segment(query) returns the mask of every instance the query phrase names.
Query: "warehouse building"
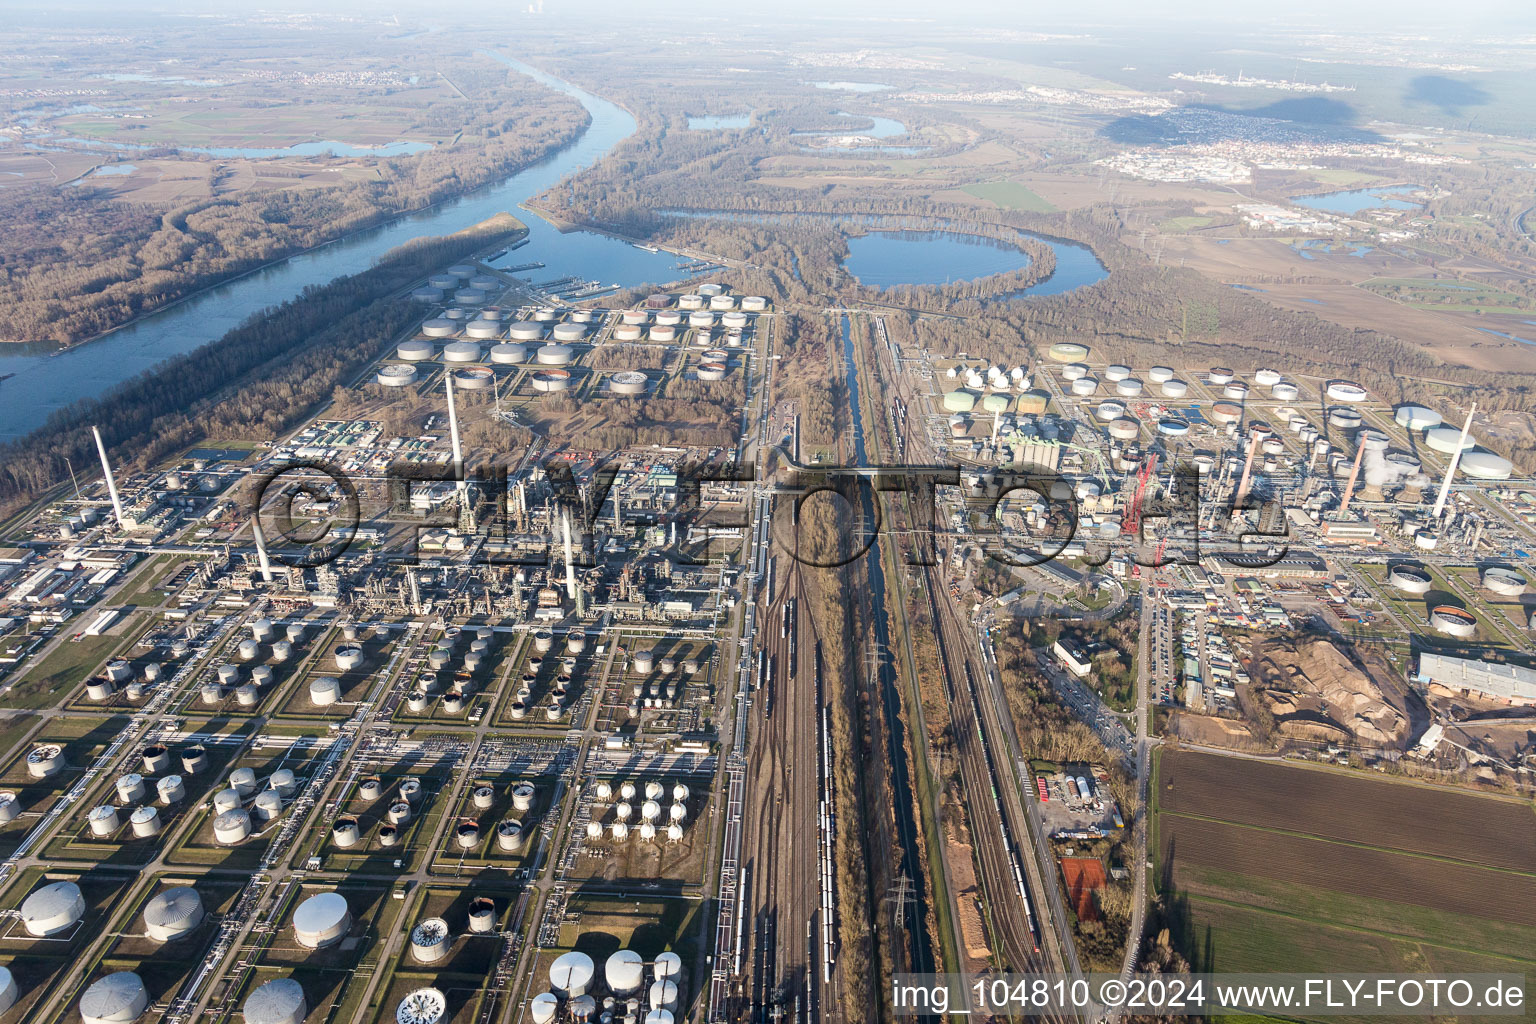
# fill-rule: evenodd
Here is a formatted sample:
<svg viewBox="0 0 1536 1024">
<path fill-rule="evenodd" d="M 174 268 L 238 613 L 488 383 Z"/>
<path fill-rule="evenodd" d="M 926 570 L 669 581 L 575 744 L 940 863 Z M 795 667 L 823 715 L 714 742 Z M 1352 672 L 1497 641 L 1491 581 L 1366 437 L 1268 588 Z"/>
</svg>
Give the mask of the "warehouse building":
<svg viewBox="0 0 1536 1024">
<path fill-rule="evenodd" d="M 1419 677 L 1424 683 L 1439 685 L 1453 690 L 1466 691 L 1477 696 L 1514 705 L 1536 705 L 1536 670 L 1517 666 L 1424 652 L 1419 655 Z"/>
</svg>

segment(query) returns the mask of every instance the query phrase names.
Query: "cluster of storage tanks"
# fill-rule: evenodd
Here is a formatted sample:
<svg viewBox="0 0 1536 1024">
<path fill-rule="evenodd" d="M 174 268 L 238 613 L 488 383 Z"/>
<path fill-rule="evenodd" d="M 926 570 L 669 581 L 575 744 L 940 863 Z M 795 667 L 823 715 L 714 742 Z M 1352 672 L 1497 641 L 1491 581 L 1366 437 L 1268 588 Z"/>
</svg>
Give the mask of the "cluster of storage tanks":
<svg viewBox="0 0 1536 1024">
<path fill-rule="evenodd" d="M 391 796 L 378 829 L 377 837 L 380 847 L 392 847 L 398 844 L 411 821 L 418 816 L 424 796 L 420 781 L 414 777 L 402 780 L 395 794 Z M 362 841 L 361 824 L 355 816 L 343 815 L 332 825 L 332 838 L 335 845 L 343 849 L 356 847 Z M 382 778 L 373 777 L 362 780 L 358 789 L 358 798 L 371 803 L 384 799 L 385 789 Z"/>
<path fill-rule="evenodd" d="M 426 670 L 421 673 L 406 699 L 407 709 L 414 714 L 426 714 L 434 698 L 443 690 L 442 677 L 452 672 L 451 684 L 442 697 L 443 711 L 454 715 L 463 713 L 468 705 L 468 700 L 478 688 L 474 674 L 488 666 L 491 660 L 495 630 L 488 626 L 476 627 L 471 638 L 469 631 L 456 626 L 449 626 L 432 651 L 428 652 Z M 457 658 L 459 667 L 453 668 Z"/>
<path fill-rule="evenodd" d="M 419 380 L 418 364 L 439 359 L 446 365 L 456 387 L 468 390 L 487 388 L 494 384 L 494 373 L 482 363 L 503 366 L 536 365 L 532 382 L 536 390 L 562 390 L 570 381 L 570 371 L 553 369 L 568 366 L 577 358 L 574 345 L 587 339 L 593 314 L 586 310 L 573 310 L 563 322 L 554 308 L 536 309 L 527 319 L 505 322 L 508 311 L 492 305 L 473 314 L 453 308 L 422 323 L 422 337 L 399 343 L 395 354 L 400 361 L 380 367 L 376 380 L 384 386 L 405 387 Z"/>
<path fill-rule="evenodd" d="M 522 850 L 532 829 L 524 824 L 524 818 L 533 813 L 537 790 L 531 782 L 519 781 L 510 787 L 512 813 L 523 817 L 510 817 L 499 822 L 495 828 L 496 848 L 503 852 L 514 853 Z M 460 850 L 466 851 L 476 848 L 481 840 L 481 827 L 477 818 L 465 817 L 458 822 L 452 831 L 451 844 Z M 480 783 L 472 788 L 469 800 L 474 811 L 489 811 L 497 801 L 494 787 L 489 783 Z"/>
<path fill-rule="evenodd" d="M 216 668 L 214 677 L 204 682 L 199 691 L 199 699 L 202 704 L 211 706 L 221 704 L 232 691 L 239 706 L 247 708 L 255 707 L 276 681 L 276 669 L 272 666 L 290 662 L 294 659 L 297 647 L 306 636 L 306 625 L 297 621 L 283 627 L 283 638 L 279 639 L 276 625 L 269 618 L 261 617 L 249 622 L 250 636 L 241 638 L 234 646 L 234 659 L 221 664 Z M 262 657 L 263 651 L 267 652 L 267 661 L 258 663 Z"/>
<path fill-rule="evenodd" d="M 230 773 L 227 788 L 215 793 L 212 802 L 214 816 L 212 827 L 215 840 L 222 845 L 236 845 L 252 835 L 256 825 L 264 825 L 277 819 L 298 792 L 298 781 L 293 771 L 285 768 L 275 770 L 263 787 L 259 787 L 255 770 L 241 766 Z"/>
<path fill-rule="evenodd" d="M 147 687 L 152 687 L 161 680 L 163 673 L 162 665 L 157 662 L 145 663 L 136 669 L 132 663 L 126 660 L 114 660 L 107 664 L 102 673 L 87 680 L 86 691 L 87 699 L 96 702 L 105 702 L 119 692 L 123 692 L 129 701 L 142 700 Z"/>
<path fill-rule="evenodd" d="M 638 716 L 642 709 L 668 708 L 676 707 L 680 696 L 681 685 L 674 676 L 680 666 L 685 676 L 693 676 L 701 669 L 702 661 L 695 656 L 680 660 L 671 656 L 658 656 L 654 650 L 639 650 L 631 658 L 631 670 L 633 674 L 647 678 L 658 671 L 667 678 L 655 680 L 645 679 L 630 684 L 630 696 L 629 713 L 631 717 Z"/>
<path fill-rule="evenodd" d="M 543 711 L 547 721 L 557 721 L 566 715 L 576 696 L 574 676 L 577 664 L 576 656 L 586 649 L 588 639 L 586 634 L 578 629 L 566 633 L 565 652 L 550 690 L 550 698 Z M 511 718 L 518 720 L 525 719 L 535 706 L 533 689 L 545 665 L 545 656 L 553 653 L 555 642 L 554 634 L 547 630 L 541 630 L 534 634 L 534 653 L 528 660 L 508 712 Z"/>
<path fill-rule="evenodd" d="M 451 953 L 455 938 L 448 921 L 440 917 L 429 917 L 421 920 L 412 929 L 410 935 L 410 955 L 417 963 L 430 964 L 442 961 Z M 490 898 L 479 897 L 471 901 L 467 914 L 467 932 L 472 935 L 484 935 L 493 933 L 496 923 L 496 910 L 494 902 Z"/>
<path fill-rule="evenodd" d="M 209 762 L 207 749 L 199 744 L 187 745 L 175 756 L 164 744 L 150 743 L 141 752 L 141 772 L 128 772 L 117 779 L 114 786 L 117 803 L 103 803 L 87 813 L 87 824 L 91 836 L 102 839 L 114 837 L 122 827 L 125 813 L 133 838 L 147 838 L 158 834 L 162 826 L 159 808 L 175 806 L 185 800 L 187 793 L 185 776 L 193 776 L 207 770 Z"/>
<path fill-rule="evenodd" d="M 606 1021 L 615 1024 L 674 1024 L 679 1008 L 682 982 L 682 959 L 673 952 L 663 952 L 649 964 L 635 951 L 621 948 L 605 961 L 602 980 L 598 981 L 596 967 L 591 957 L 579 951 L 566 952 L 552 962 L 548 971 L 549 989 L 529 1000 L 529 1015 L 535 1024 L 550 1024 L 563 1009 L 570 1019 L 580 1021 Z"/>
<path fill-rule="evenodd" d="M 598 841 L 606 835 L 617 842 L 634 838 L 648 842 L 663 836 L 669 842 L 680 841 L 689 822 L 687 803 L 691 792 L 686 784 L 679 782 L 670 787 L 670 807 L 664 808 L 669 789 L 660 781 L 652 780 L 639 785 L 631 781 L 621 782 L 616 788 L 611 781 L 599 780 L 593 786 L 593 812 L 586 829 L 588 840 Z M 601 819 L 609 818 L 606 827 Z"/>
</svg>

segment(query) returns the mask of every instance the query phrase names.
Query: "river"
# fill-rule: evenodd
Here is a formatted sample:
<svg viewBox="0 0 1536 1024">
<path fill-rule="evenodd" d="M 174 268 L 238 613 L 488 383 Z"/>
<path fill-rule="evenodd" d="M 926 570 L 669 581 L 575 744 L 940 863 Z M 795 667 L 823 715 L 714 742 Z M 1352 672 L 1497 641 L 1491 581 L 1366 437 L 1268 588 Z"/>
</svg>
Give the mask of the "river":
<svg viewBox="0 0 1536 1024">
<path fill-rule="evenodd" d="M 13 440 L 41 426 L 52 412 L 82 399 L 99 396 L 117 384 L 149 370 L 165 360 L 216 340 L 254 313 L 297 296 L 304 288 L 364 270 L 386 252 L 417 237 L 446 235 L 468 227 L 502 211 L 514 212 L 529 225 L 530 242 L 509 255 L 507 263 L 544 262 L 545 268 L 531 273 L 535 281 L 575 275 L 625 287 L 680 278 L 674 254 L 648 252 L 616 239 L 589 231 L 562 232 L 533 213 L 518 210 L 522 203 L 597 161 L 638 127 L 634 119 L 620 107 L 509 57 L 485 54 L 580 102 L 592 119 L 586 131 L 561 151 L 505 180 L 417 214 L 407 215 L 207 290 L 90 343 L 59 351 L 52 345 L 0 345 L 0 377 L 14 375 L 0 383 L 0 440 Z"/>
</svg>

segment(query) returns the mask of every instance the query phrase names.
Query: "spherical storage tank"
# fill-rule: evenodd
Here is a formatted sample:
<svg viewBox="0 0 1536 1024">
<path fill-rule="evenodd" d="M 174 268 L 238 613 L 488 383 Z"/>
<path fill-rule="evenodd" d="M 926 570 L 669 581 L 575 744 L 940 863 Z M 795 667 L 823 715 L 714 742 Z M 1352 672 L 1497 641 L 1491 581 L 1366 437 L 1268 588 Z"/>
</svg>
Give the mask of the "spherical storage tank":
<svg viewBox="0 0 1536 1024">
<path fill-rule="evenodd" d="M 159 942 L 173 941 L 192 933 L 204 919 L 204 909 L 202 901 L 196 890 L 187 886 L 179 886 L 165 890 L 154 897 L 147 905 L 143 915 L 148 937 Z"/>
<path fill-rule="evenodd" d="M 243 1004 L 242 1013 L 245 1024 L 302 1024 L 308 1014 L 308 1006 L 302 986 L 290 977 L 268 981 L 256 988 Z"/>
<path fill-rule="evenodd" d="M 68 931 L 84 917 L 85 903 L 80 888 L 74 882 L 60 881 L 43 886 L 32 893 L 21 903 L 20 914 L 24 929 L 33 937 L 48 937 Z"/>
<path fill-rule="evenodd" d="M 406 387 L 417 380 L 417 372 L 414 366 L 399 364 L 390 364 L 379 369 L 376 376 L 377 383 L 387 387 Z M 423 358 L 430 358 L 430 352 Z"/>
<path fill-rule="evenodd" d="M 351 924 L 350 912 L 345 898 L 336 892 L 323 892 L 310 897 L 301 904 L 295 912 L 293 922 L 296 941 L 307 948 L 321 948 L 334 944 L 344 937 Z"/>
<path fill-rule="evenodd" d="M 595 974 L 594 963 L 589 955 L 576 951 L 572 951 L 564 954 L 554 960 L 549 969 L 549 976 L 551 987 L 554 992 L 567 998 L 573 998 L 586 994 L 590 988 Z"/>
<path fill-rule="evenodd" d="M 140 977 L 136 973 L 124 971 L 107 975 L 90 986 L 79 1000 L 79 1013 L 84 1024 L 127 1024 L 138 1019 L 149 1006 L 148 994 Z"/>
</svg>

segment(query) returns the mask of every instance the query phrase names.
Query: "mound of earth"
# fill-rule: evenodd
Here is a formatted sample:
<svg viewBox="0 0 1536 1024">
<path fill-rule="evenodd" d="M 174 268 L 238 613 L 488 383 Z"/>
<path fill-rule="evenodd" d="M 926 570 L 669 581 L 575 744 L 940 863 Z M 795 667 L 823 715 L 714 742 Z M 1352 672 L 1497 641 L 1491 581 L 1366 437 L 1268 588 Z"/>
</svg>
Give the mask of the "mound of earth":
<svg viewBox="0 0 1536 1024">
<path fill-rule="evenodd" d="M 1407 694 L 1388 665 L 1374 653 L 1347 652 L 1330 639 L 1321 637 L 1277 637 L 1261 643 L 1254 652 L 1251 674 L 1254 698 L 1262 701 L 1284 733 L 1310 739 L 1337 738 L 1374 746 L 1403 748 L 1411 732 L 1412 723 Z"/>
</svg>

